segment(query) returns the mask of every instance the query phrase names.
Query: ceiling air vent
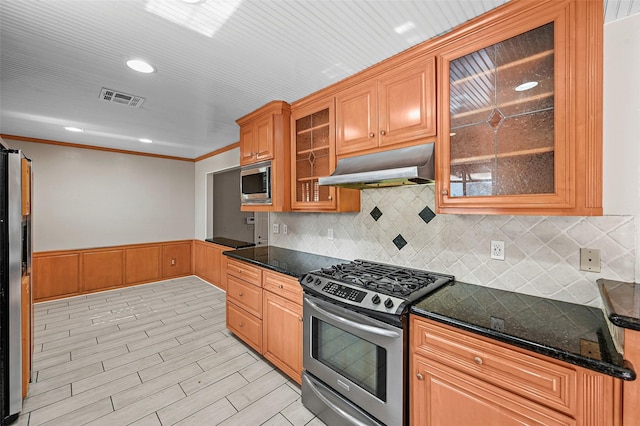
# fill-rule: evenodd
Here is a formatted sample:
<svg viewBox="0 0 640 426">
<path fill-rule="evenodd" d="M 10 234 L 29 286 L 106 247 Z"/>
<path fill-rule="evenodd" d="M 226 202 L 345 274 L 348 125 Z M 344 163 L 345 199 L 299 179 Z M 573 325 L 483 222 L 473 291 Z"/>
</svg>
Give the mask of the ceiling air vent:
<svg viewBox="0 0 640 426">
<path fill-rule="evenodd" d="M 110 102 L 116 103 L 128 106 L 135 108 L 139 108 L 145 100 L 145 98 L 139 96 L 128 94 L 114 90 L 102 87 L 99 98 L 105 101 Z"/>
</svg>

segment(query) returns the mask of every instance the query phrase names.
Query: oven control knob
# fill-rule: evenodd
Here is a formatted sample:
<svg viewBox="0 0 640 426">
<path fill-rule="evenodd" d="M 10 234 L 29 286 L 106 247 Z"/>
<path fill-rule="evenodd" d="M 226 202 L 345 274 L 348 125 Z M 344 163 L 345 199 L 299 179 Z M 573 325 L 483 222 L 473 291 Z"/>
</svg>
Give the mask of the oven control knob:
<svg viewBox="0 0 640 426">
<path fill-rule="evenodd" d="M 307 275 L 305 280 L 306 280 L 307 283 L 311 283 L 313 281 L 314 277 L 311 275 Z"/>
<path fill-rule="evenodd" d="M 394 305 L 393 301 L 389 298 L 387 298 L 384 303 L 384 304 L 386 308 L 392 308 Z"/>
<path fill-rule="evenodd" d="M 318 286 L 317 285 L 321 284 L 322 280 L 321 279 L 317 277 L 314 282 L 314 285 Z"/>
<path fill-rule="evenodd" d="M 372 298 L 371 302 L 375 305 L 379 304 L 381 301 L 379 295 L 375 294 Z"/>
</svg>

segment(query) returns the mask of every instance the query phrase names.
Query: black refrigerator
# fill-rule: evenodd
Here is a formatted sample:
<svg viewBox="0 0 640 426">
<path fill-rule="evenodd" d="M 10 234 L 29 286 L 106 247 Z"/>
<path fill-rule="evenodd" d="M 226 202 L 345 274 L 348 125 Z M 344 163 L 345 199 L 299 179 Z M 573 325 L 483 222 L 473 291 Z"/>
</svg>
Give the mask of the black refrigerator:
<svg viewBox="0 0 640 426">
<path fill-rule="evenodd" d="M 21 151 L 4 149 L 0 146 L 0 288 L 0 419 L 2 425 L 12 423 L 18 416 L 22 408 L 22 358 L 22 276 L 30 275 L 31 261 L 31 234 L 30 211 L 23 215 L 23 159 L 28 162 Z M 28 182 L 24 183 L 30 187 L 30 173 Z M 25 195 L 30 197 L 30 190 Z"/>
</svg>

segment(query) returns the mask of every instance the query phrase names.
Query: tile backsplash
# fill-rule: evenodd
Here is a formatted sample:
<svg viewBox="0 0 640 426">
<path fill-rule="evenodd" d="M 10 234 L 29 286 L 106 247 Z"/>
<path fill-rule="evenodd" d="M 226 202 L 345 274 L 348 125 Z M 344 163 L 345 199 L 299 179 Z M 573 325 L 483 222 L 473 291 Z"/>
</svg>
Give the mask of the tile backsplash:
<svg viewBox="0 0 640 426">
<path fill-rule="evenodd" d="M 452 274 L 460 281 L 575 303 L 599 307 L 601 303 L 596 281 L 600 277 L 624 281 L 633 281 L 635 264 L 634 216 L 568 217 L 543 216 L 435 215 L 433 186 L 419 186 L 374 189 L 361 191 L 361 211 L 357 213 L 271 213 L 270 223 L 287 224 L 288 234 L 270 234 L 270 244 L 276 246 L 351 260 L 359 258 Z M 601 250 L 601 273 L 579 271 L 579 251 L 581 247 Z M 490 259 L 490 240 L 499 240 L 505 242 L 505 261 Z M 328 229 L 333 229 L 333 240 L 327 239 Z"/>
</svg>

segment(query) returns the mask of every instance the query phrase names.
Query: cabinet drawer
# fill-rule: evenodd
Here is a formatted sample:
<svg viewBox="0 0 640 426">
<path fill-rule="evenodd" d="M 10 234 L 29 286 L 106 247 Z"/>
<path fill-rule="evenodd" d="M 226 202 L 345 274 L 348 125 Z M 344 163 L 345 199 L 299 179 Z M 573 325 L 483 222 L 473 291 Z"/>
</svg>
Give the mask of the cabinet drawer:
<svg viewBox="0 0 640 426">
<path fill-rule="evenodd" d="M 262 272 L 260 268 L 250 265 L 246 263 L 229 258 L 227 262 L 227 275 L 234 276 L 243 280 L 249 283 L 259 287 L 262 285 Z"/>
<path fill-rule="evenodd" d="M 260 353 L 262 353 L 262 321 L 238 307 L 234 304 L 228 301 L 226 308 L 226 316 L 227 328 L 238 336 L 253 348 Z"/>
<path fill-rule="evenodd" d="M 263 276 L 263 288 L 271 292 L 298 304 L 302 305 L 303 292 L 298 280 L 292 277 L 282 274 L 268 271 L 264 271 Z"/>
<path fill-rule="evenodd" d="M 561 365 L 524 353 L 501 346 L 495 342 L 484 341 L 479 337 L 455 328 L 449 327 L 412 316 L 411 329 L 411 343 L 413 351 L 482 380 L 560 411 L 571 414 L 577 410 L 577 372 L 568 365 Z"/>
<path fill-rule="evenodd" d="M 262 318 L 262 289 L 229 275 L 227 285 L 227 299 L 231 301 L 240 307 L 258 318 Z"/>
</svg>

